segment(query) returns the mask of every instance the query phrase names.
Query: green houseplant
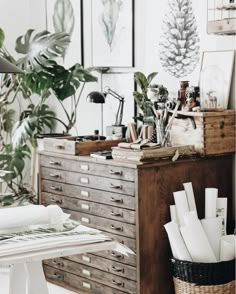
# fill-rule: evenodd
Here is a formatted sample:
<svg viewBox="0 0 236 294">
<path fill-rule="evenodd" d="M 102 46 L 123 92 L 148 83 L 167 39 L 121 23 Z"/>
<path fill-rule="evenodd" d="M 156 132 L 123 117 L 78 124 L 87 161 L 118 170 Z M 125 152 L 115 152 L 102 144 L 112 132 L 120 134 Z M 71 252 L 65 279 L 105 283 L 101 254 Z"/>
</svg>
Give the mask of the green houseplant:
<svg viewBox="0 0 236 294">
<path fill-rule="evenodd" d="M 153 72 L 146 76 L 144 73 L 140 72 L 136 72 L 135 71 L 134 76 L 135 81 L 138 86 L 138 90 L 133 92 L 133 95 L 136 103 L 138 107 L 141 112 L 136 118 L 144 123 L 149 124 L 153 124 L 154 122 L 154 115 L 152 109 L 153 107 L 158 108 L 158 103 L 165 103 L 168 97 L 168 92 L 167 88 L 162 85 L 156 84 L 152 84 L 153 79 L 157 76 L 158 72 Z"/>
<path fill-rule="evenodd" d="M 17 38 L 15 50 L 23 56 L 17 60 L 10 54 L 4 45 L 4 32 L 0 28 L 0 55 L 24 70 L 25 74 L 16 76 L 11 74 L 5 74 L 2 78 L 0 86 L 0 133 L 1 137 L 0 150 L 0 171 L 0 180 L 4 182 L 9 190 L 13 193 L 12 201 L 19 198 L 23 191 L 25 193 L 22 176 L 25 165 L 25 161 L 30 155 L 29 145 L 36 146 L 36 136 L 47 128 L 52 129 L 56 121 L 61 123 L 64 129 L 64 133 L 68 133 L 75 124 L 76 120 L 76 114 L 79 103 L 84 87 L 87 82 L 94 82 L 98 79 L 91 74 L 90 70 L 84 69 L 80 64 L 76 64 L 67 69 L 57 61 L 63 57 L 66 49 L 70 42 L 69 35 L 65 33 L 59 33 L 51 34 L 46 31 L 37 33 L 33 30 L 28 30 L 25 35 Z M 66 115 L 67 121 L 62 121 L 49 107 L 47 101 L 49 96 L 58 101 Z M 12 107 L 17 101 L 20 106 L 19 120 L 15 118 L 16 114 Z M 71 110 L 68 110 L 62 103 L 67 99 L 71 99 Z M 8 140 L 12 132 L 12 140 Z"/>
</svg>

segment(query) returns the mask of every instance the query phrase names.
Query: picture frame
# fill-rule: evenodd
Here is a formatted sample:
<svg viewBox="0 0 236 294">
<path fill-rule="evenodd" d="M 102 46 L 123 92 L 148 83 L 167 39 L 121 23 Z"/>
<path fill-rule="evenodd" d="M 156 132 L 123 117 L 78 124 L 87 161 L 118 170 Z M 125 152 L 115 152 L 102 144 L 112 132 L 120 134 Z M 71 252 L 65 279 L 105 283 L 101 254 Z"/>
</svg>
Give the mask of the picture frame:
<svg viewBox="0 0 236 294">
<path fill-rule="evenodd" d="M 108 0 L 92 0 L 91 6 L 92 10 L 91 16 L 92 32 L 91 39 L 92 37 L 92 65 L 95 67 L 134 67 L 134 0 L 117 0 L 112 2 Z"/>
<path fill-rule="evenodd" d="M 223 110 L 228 108 L 230 90 L 231 86 L 232 77 L 234 61 L 235 51 L 233 50 L 226 50 L 224 51 L 204 51 L 202 57 L 201 69 L 199 82 L 200 86 L 200 91 L 201 109 L 207 111 L 207 110 L 214 111 Z"/>
<path fill-rule="evenodd" d="M 67 32 L 71 37 L 71 41 L 65 53 L 64 59 L 64 63 L 66 67 L 70 67 L 76 63 L 78 63 L 84 66 L 84 46 L 83 23 L 83 0 L 46 0 L 46 27 L 49 32 L 53 33 L 63 31 Z"/>
<path fill-rule="evenodd" d="M 134 81 L 134 74 L 129 72 L 109 72 L 102 74 L 102 83 L 103 91 L 107 87 L 114 91 L 125 98 L 124 103 L 124 108 L 122 124 L 127 125 L 134 121 L 135 108 L 135 104 L 133 96 L 134 86 L 135 86 Z M 106 127 L 114 125 L 115 120 L 118 107 L 118 101 L 108 94 L 107 96 L 106 103 L 102 105 L 103 127 L 103 133 L 106 134 Z"/>
</svg>

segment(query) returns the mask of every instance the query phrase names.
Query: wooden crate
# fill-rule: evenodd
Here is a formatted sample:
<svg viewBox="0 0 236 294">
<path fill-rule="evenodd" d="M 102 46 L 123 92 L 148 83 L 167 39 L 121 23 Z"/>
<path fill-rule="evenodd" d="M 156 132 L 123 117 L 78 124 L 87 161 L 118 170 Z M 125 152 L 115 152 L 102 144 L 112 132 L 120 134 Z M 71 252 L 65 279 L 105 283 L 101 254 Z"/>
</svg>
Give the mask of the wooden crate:
<svg viewBox="0 0 236 294">
<path fill-rule="evenodd" d="M 123 139 L 119 140 L 101 140 L 82 142 L 78 142 L 74 140 L 74 137 L 73 137 L 65 139 L 61 138 L 44 138 L 43 146 L 43 150 L 51 152 L 67 154 L 72 155 L 90 155 L 91 152 L 107 150 L 111 150 L 111 146 L 112 147 L 119 145 L 117 144 L 123 141 Z"/>
<path fill-rule="evenodd" d="M 202 155 L 221 154 L 235 152 L 235 110 L 224 110 L 226 111 L 214 112 L 185 112 L 179 111 L 177 117 L 174 119 L 172 128 L 170 133 L 171 137 L 172 144 L 175 146 L 182 145 L 194 145 L 197 153 L 199 153 Z"/>
</svg>

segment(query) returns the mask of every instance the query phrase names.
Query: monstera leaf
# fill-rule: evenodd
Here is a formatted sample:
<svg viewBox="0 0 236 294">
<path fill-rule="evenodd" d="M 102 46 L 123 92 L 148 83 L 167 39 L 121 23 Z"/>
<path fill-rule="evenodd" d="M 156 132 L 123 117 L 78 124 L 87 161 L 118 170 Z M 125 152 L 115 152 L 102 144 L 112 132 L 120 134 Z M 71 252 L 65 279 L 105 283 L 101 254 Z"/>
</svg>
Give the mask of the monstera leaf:
<svg viewBox="0 0 236 294">
<path fill-rule="evenodd" d="M 3 109 L 2 114 L 2 120 L 3 130 L 6 132 L 10 133 L 12 131 L 14 124 L 15 112 L 16 114 L 15 110 L 11 109 L 7 110 L 8 109 Z"/>
<path fill-rule="evenodd" d="M 22 178 L 22 173 L 24 169 L 25 165 L 25 160 L 26 158 L 30 158 L 30 150 L 28 146 L 26 145 L 22 145 L 14 149 L 11 144 L 5 146 L 4 151 L 4 152 L 0 154 L 0 169 L 1 171 L 5 171 L 5 173 L 0 173 L 0 179 L 1 179 L 6 182 L 9 182 L 18 177 Z"/>
<path fill-rule="evenodd" d="M 54 84 L 52 88 L 56 95 L 58 99 L 62 101 L 71 96 L 75 94 L 77 89 L 80 87 L 81 82 L 93 82 L 97 81 L 97 78 L 91 74 L 88 70 L 84 69 L 80 64 L 76 64 L 68 70 L 64 69 L 63 67 L 57 66 L 54 68 L 55 78 Z"/>
<path fill-rule="evenodd" d="M 51 60 L 61 56 L 64 54 L 65 50 L 69 44 L 70 40 L 69 35 L 63 32 L 51 34 L 47 31 L 43 31 L 34 35 L 34 30 L 30 29 L 24 36 L 20 36 L 16 41 L 16 45 L 15 50 L 19 53 L 26 55 L 17 61 L 17 65 L 23 69 L 28 72 L 34 71 L 39 71 L 42 69 L 42 65 L 46 67 L 51 66 Z"/>
<path fill-rule="evenodd" d="M 35 144 L 35 136 L 44 130 L 45 126 L 51 129 L 54 125 L 55 119 L 55 113 L 49 109 L 49 106 L 45 104 L 40 104 L 35 107 L 32 103 L 21 115 L 20 121 L 18 121 L 14 127 L 13 133 L 12 142 L 14 148 L 18 148 L 18 146 L 23 145 L 29 139 L 34 146 Z"/>
<path fill-rule="evenodd" d="M 57 33 L 61 32 L 65 32 L 71 36 L 73 32 L 74 28 L 75 20 L 74 11 L 70 0 L 57 0 L 54 7 L 53 22 L 54 28 Z"/>
</svg>

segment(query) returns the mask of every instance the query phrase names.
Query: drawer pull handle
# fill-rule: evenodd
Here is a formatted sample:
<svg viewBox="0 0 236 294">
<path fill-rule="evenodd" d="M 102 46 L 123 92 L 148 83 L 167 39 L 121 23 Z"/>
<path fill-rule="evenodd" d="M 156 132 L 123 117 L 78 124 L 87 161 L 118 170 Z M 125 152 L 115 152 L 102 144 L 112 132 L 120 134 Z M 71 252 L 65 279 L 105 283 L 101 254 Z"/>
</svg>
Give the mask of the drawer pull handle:
<svg viewBox="0 0 236 294">
<path fill-rule="evenodd" d="M 64 278 L 63 274 L 59 273 L 55 273 L 53 276 L 53 278 L 60 280 L 62 280 Z"/>
<path fill-rule="evenodd" d="M 119 217 L 123 217 L 123 213 L 116 212 L 112 211 L 110 215 L 112 216 Z"/>
<path fill-rule="evenodd" d="M 86 269 L 82 269 L 82 274 L 89 277 L 91 276 L 91 272 L 90 271 Z"/>
<path fill-rule="evenodd" d="M 124 268 L 120 268 L 115 266 L 113 266 L 112 265 L 111 270 L 115 272 L 120 272 L 124 273 Z"/>
<path fill-rule="evenodd" d="M 49 161 L 49 163 L 50 165 L 61 166 L 61 162 L 57 161 Z"/>
<path fill-rule="evenodd" d="M 113 230 L 119 231 L 123 231 L 123 227 L 117 227 L 113 225 L 112 225 L 109 227 Z"/>
<path fill-rule="evenodd" d="M 60 191 L 61 192 L 62 191 L 62 187 L 51 186 L 50 188 L 55 191 Z"/>
<path fill-rule="evenodd" d="M 115 185 L 111 183 L 110 186 L 110 188 L 117 189 L 118 189 L 122 190 L 123 188 L 123 186 L 121 185 Z"/>
<path fill-rule="evenodd" d="M 59 174 L 55 174 L 51 173 L 50 175 L 49 173 L 49 176 L 55 178 L 59 178 L 61 176 Z"/>
<path fill-rule="evenodd" d="M 64 267 L 64 263 L 63 262 L 59 262 L 55 260 L 54 259 L 52 263 L 55 265 L 62 267 Z"/>
<path fill-rule="evenodd" d="M 118 282 L 114 280 L 112 280 L 112 284 L 118 286 L 124 287 L 124 283 L 119 281 L 120 282 Z"/>
<path fill-rule="evenodd" d="M 111 256 L 119 259 L 123 259 L 125 257 L 121 254 L 119 254 L 113 251 L 111 252 Z"/>
<path fill-rule="evenodd" d="M 113 197 L 111 197 L 110 200 L 111 202 L 122 203 L 123 203 L 123 199 L 117 199 Z"/>
<path fill-rule="evenodd" d="M 66 148 L 62 145 L 54 145 L 55 148 L 60 149 L 64 149 Z"/>
<path fill-rule="evenodd" d="M 109 174 L 113 175 L 117 175 L 122 176 L 123 172 L 121 171 L 113 171 L 112 168 L 109 172 Z"/>
<path fill-rule="evenodd" d="M 58 199 L 51 198 L 50 201 L 52 203 L 61 204 L 64 202 L 62 200 L 58 200 Z"/>
</svg>

